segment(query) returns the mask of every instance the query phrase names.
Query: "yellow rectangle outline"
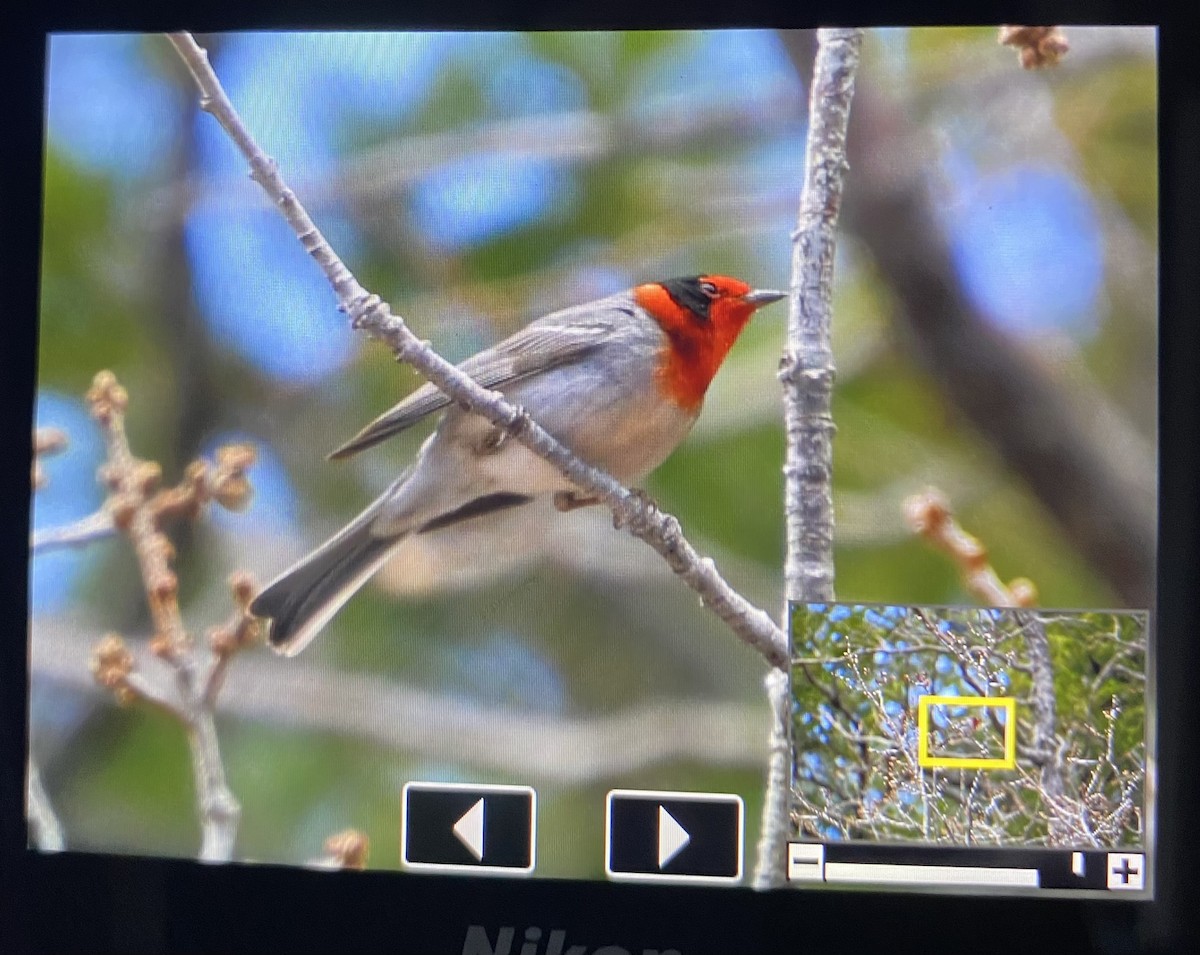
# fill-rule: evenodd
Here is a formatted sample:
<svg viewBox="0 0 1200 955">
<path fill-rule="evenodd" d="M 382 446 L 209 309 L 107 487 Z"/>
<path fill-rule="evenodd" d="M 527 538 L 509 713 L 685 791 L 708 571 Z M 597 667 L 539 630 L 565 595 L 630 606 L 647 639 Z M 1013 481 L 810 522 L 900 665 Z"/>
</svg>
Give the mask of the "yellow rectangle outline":
<svg viewBox="0 0 1200 955">
<path fill-rule="evenodd" d="M 986 697 L 923 695 L 918 700 L 919 766 L 927 768 L 1005 769 L 1016 768 L 1016 700 L 1012 697 Z M 929 755 L 929 711 L 931 707 L 940 705 L 969 706 L 1004 709 L 1006 713 L 1003 758 L 967 757 L 942 757 Z"/>
</svg>

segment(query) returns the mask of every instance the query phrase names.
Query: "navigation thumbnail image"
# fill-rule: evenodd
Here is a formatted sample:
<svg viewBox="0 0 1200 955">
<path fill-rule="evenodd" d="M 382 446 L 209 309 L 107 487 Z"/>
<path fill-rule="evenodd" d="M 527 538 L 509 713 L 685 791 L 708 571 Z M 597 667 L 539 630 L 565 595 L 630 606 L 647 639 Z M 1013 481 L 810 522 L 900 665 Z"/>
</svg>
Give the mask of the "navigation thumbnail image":
<svg viewBox="0 0 1200 955">
<path fill-rule="evenodd" d="M 794 607 L 792 836 L 799 839 L 913 841 L 952 846 L 1140 847 L 1144 844 L 1147 752 L 1145 699 L 1148 614 L 1138 611 L 1053 611 L 1004 608 L 943 608 L 857 604 L 808 604 Z"/>
</svg>

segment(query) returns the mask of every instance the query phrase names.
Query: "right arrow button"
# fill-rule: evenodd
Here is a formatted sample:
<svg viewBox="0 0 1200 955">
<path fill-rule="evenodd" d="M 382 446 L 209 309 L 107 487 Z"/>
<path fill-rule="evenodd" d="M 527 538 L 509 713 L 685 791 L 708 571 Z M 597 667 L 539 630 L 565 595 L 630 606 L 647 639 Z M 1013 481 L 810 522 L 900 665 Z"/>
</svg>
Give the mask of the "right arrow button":
<svg viewBox="0 0 1200 955">
<path fill-rule="evenodd" d="M 664 880 L 686 882 L 735 882 L 741 879 L 743 846 L 743 804 L 740 796 L 734 794 L 615 790 L 607 796 L 606 854 L 606 872 L 610 878 L 622 880 Z"/>
<path fill-rule="evenodd" d="M 675 819 L 664 806 L 660 805 L 658 813 L 658 866 L 661 871 L 690 841 L 690 834 Z"/>
</svg>

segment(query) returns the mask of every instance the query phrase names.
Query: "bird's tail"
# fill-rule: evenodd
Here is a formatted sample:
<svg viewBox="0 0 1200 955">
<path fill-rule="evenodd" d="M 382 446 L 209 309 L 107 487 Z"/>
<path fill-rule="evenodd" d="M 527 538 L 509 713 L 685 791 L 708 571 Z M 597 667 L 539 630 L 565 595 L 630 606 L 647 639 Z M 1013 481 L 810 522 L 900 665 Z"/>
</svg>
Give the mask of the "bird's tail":
<svg viewBox="0 0 1200 955">
<path fill-rule="evenodd" d="M 271 619 L 267 642 L 277 652 L 290 657 L 299 653 L 348 600 L 380 567 L 404 535 L 378 537 L 371 532 L 377 508 L 371 507 L 335 536 L 271 582 L 251 603 L 250 610 L 255 616 Z"/>
<path fill-rule="evenodd" d="M 267 641 L 276 652 L 290 657 L 299 653 L 350 598 L 382 565 L 401 541 L 411 533 L 419 534 L 437 531 L 499 511 L 529 503 L 531 496 L 509 492 L 497 492 L 481 496 L 407 529 L 393 531 L 384 537 L 372 532 L 380 511 L 405 475 L 351 523 L 331 539 L 277 577 L 252 602 L 249 609 L 255 616 L 271 620 Z"/>
</svg>

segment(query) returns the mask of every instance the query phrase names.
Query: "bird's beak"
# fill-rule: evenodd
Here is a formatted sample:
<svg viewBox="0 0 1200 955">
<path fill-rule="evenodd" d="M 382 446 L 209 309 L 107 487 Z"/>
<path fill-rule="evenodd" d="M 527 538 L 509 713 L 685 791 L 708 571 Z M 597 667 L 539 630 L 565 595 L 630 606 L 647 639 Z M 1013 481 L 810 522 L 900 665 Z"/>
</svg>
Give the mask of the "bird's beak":
<svg viewBox="0 0 1200 955">
<path fill-rule="evenodd" d="M 752 290 L 741 297 L 742 302 L 758 307 L 778 301 L 787 297 L 788 292 L 772 290 Z"/>
</svg>

